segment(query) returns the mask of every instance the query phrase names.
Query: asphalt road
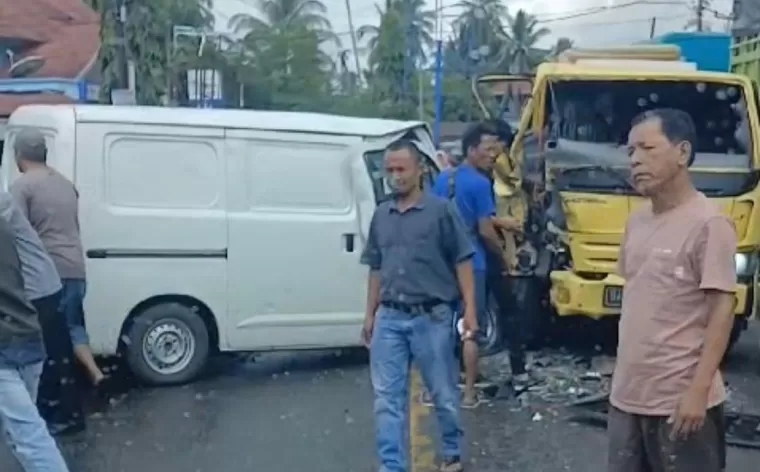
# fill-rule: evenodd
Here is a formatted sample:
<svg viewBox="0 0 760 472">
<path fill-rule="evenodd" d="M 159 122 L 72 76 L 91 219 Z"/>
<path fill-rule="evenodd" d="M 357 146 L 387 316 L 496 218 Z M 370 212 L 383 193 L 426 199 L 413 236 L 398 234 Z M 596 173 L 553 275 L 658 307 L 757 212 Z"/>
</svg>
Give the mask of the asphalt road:
<svg viewBox="0 0 760 472">
<path fill-rule="evenodd" d="M 375 472 L 371 410 L 371 392 L 366 364 L 357 357 L 310 353 L 269 355 L 254 363 L 237 360 L 221 360 L 207 379 L 185 387 L 153 389 L 132 389 L 123 401 L 104 413 L 91 413 L 88 431 L 80 437 L 62 440 L 62 446 L 73 472 L 239 472 L 246 471 Z M 468 470 L 482 472 L 553 472 L 558 471 L 601 472 L 605 470 L 605 437 L 602 429 L 567 422 L 562 409 L 525 406 L 505 400 L 465 414 Z M 742 409 L 760 412 L 760 327 L 756 326 L 746 334 L 727 364 L 727 378 L 732 390 L 732 400 Z M 757 470 L 760 452 L 730 448 L 728 472 L 748 472 Z M 0 450 L 0 471 L 20 471 L 4 446 Z M 429 418 L 422 420 L 422 428 L 432 434 L 435 430 Z"/>
</svg>

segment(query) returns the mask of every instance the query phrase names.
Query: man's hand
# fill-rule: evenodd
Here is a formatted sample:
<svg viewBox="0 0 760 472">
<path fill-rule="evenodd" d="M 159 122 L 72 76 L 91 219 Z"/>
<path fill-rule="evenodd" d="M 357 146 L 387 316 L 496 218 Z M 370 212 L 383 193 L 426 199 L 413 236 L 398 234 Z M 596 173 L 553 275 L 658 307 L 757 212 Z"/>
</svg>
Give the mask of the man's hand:
<svg viewBox="0 0 760 472">
<path fill-rule="evenodd" d="M 675 411 L 668 420 L 668 424 L 672 425 L 670 436 L 670 440 L 674 441 L 679 438 L 683 439 L 698 431 L 703 427 L 706 416 L 709 390 L 705 389 L 700 389 L 691 387 L 681 399 Z"/>
<path fill-rule="evenodd" d="M 371 344 L 372 336 L 374 325 L 374 314 L 366 314 L 365 317 L 361 333 L 361 336 L 363 344 L 368 350 Z"/>
<path fill-rule="evenodd" d="M 519 233 L 523 233 L 523 222 L 515 218 L 509 217 L 496 217 L 495 220 L 497 225 L 503 230 L 511 232 Z"/>
<path fill-rule="evenodd" d="M 461 336 L 462 340 L 473 339 L 479 328 L 478 325 L 475 309 L 471 307 L 469 308 L 465 308 L 463 319 L 462 330 Z"/>
</svg>

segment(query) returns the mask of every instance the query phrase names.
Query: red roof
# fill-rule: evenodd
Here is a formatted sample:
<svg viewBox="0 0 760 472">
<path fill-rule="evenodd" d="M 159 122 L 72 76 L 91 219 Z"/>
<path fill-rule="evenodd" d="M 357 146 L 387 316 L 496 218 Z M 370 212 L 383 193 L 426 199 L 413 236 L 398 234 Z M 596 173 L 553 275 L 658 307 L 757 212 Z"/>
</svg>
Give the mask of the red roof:
<svg viewBox="0 0 760 472">
<path fill-rule="evenodd" d="M 0 37 L 15 38 L 27 41 L 30 47 L 22 52 L 21 57 L 35 55 L 42 56 L 46 61 L 44 66 L 32 76 L 39 77 L 75 78 L 84 73 L 95 57 L 99 48 L 99 16 L 81 0 L 21 0 L 0 2 Z M 0 67 L 0 77 L 8 77 L 8 70 Z"/>
<path fill-rule="evenodd" d="M 63 94 L 51 93 L 17 94 L 19 93 L 0 93 L 0 117 L 7 117 L 20 106 L 30 104 L 62 104 L 73 103 L 73 100 Z"/>
</svg>

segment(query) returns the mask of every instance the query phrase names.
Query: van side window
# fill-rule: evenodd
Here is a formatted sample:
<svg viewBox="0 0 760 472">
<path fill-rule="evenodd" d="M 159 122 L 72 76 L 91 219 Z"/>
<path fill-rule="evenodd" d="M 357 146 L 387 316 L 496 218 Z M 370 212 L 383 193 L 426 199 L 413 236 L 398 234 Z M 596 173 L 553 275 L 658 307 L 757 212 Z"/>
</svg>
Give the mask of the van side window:
<svg viewBox="0 0 760 472">
<path fill-rule="evenodd" d="M 385 174 L 384 167 L 384 150 L 378 150 L 365 153 L 364 158 L 367 169 L 372 182 L 373 189 L 377 203 L 383 202 L 391 197 L 391 188 Z M 423 180 L 422 184 L 424 189 L 431 189 L 439 170 L 431 157 L 423 155 L 424 161 L 423 176 Z"/>
<path fill-rule="evenodd" d="M 109 136 L 106 140 L 106 152 L 104 166 L 104 199 L 113 206 L 133 208 L 206 209 L 215 208 L 223 199 L 224 174 L 217 151 L 212 143 L 190 138 L 156 139 L 145 137 Z"/>
</svg>

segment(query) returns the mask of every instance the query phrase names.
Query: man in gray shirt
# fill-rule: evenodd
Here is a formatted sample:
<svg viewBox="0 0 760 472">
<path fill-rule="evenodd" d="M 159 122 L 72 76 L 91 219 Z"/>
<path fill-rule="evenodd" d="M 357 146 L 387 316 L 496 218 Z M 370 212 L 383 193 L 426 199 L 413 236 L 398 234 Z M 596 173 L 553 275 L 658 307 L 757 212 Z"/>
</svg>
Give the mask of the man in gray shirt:
<svg viewBox="0 0 760 472">
<path fill-rule="evenodd" d="M 84 417 L 81 403 L 75 382 L 73 346 L 70 337 L 65 335 L 68 331 L 63 315 L 59 311 L 59 306 L 61 291 L 61 283 L 55 266 L 36 233 L 10 194 L 0 191 L 0 219 L 6 222 L 13 235 L 16 248 L 20 259 L 26 297 L 34 307 L 39 316 L 44 344 L 48 360 L 44 366 L 40 387 L 40 410 L 44 418 L 49 422 L 51 431 L 55 434 L 66 434 L 81 431 L 84 427 Z"/>
<path fill-rule="evenodd" d="M 15 136 L 14 145 L 16 163 L 22 175 L 12 183 L 10 191 L 41 240 L 56 266 L 63 287 L 60 307 L 67 320 L 76 358 L 86 370 L 93 384 L 101 393 L 106 394 L 108 380 L 96 363 L 90 348 L 86 330 L 83 304 L 86 290 L 84 256 L 80 234 L 78 211 L 78 193 L 73 184 L 58 172 L 46 164 L 48 151 L 43 133 L 33 128 L 25 128 Z"/>
<path fill-rule="evenodd" d="M 13 230 L 4 218 L 0 218 L 0 420 L 13 453 L 26 472 L 68 472 L 67 466 L 35 404 L 36 397 L 45 354 L 36 311 L 27 298 L 21 263 Z"/>
<path fill-rule="evenodd" d="M 402 140 L 388 146 L 385 156 L 385 171 L 394 189 L 394 198 L 379 205 L 374 213 L 361 261 L 369 267 L 368 298 L 362 337 L 370 352 L 371 379 L 375 396 L 376 446 L 382 472 L 404 472 L 408 470 L 404 445 L 409 367 L 413 359 L 431 395 L 442 436 L 441 440 L 443 461 L 441 472 L 462 472 L 458 390 L 456 386 L 454 352 L 455 342 L 454 321 L 454 306 L 461 298 L 464 302 L 464 322 L 463 337 L 470 337 L 478 330 L 475 309 L 472 258 L 474 250 L 466 228 L 451 202 L 421 190 L 422 166 L 420 153 L 412 142 Z"/>
</svg>

